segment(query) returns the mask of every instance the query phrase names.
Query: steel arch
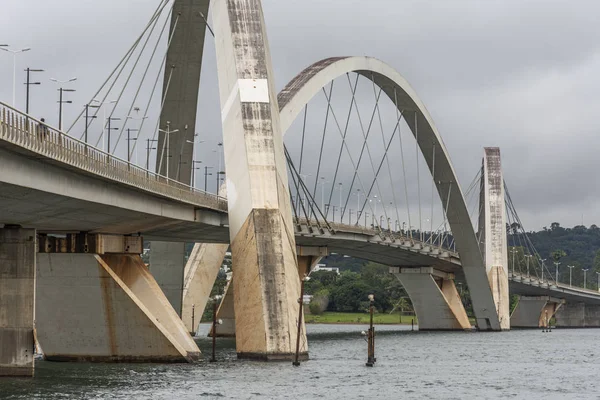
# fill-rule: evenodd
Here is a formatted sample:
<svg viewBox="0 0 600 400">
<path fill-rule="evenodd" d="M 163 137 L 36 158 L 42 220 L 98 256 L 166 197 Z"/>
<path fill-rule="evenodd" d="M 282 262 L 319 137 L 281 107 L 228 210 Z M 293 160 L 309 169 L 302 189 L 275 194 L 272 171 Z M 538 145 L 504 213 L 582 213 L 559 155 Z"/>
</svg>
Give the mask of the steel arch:
<svg viewBox="0 0 600 400">
<path fill-rule="evenodd" d="M 447 216 L 461 260 L 462 267 L 468 284 L 478 328 L 482 330 L 501 330 L 499 318 L 494 302 L 483 259 L 468 211 L 464 197 L 444 143 L 431 117 L 424 104 L 404 77 L 389 65 L 377 59 L 369 57 L 335 57 L 322 60 L 308 67 L 294 78 L 278 95 L 281 129 L 284 135 L 306 104 L 330 82 L 347 73 L 354 72 L 373 80 L 397 106 L 400 112 L 411 111 L 416 114 L 416 118 L 405 119 L 416 139 L 416 126 L 418 126 L 418 146 L 433 176 L 433 150 L 435 145 L 435 182 L 442 204 L 448 204 Z"/>
</svg>

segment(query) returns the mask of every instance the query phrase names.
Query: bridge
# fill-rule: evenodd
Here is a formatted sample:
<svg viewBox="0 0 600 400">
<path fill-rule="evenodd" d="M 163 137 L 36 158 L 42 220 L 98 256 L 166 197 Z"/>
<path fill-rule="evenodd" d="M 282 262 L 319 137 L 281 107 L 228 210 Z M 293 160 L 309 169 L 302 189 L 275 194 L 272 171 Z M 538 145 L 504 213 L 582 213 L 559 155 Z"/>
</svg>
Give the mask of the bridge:
<svg viewBox="0 0 600 400">
<path fill-rule="evenodd" d="M 577 326 L 580 310 L 593 322 L 599 294 L 528 279 L 508 271 L 504 185 L 499 149 L 486 149 L 481 173 L 479 231 L 475 231 L 466 202 L 443 141 L 423 103 L 405 79 L 389 65 L 370 57 L 340 57 L 324 59 L 303 70 L 277 96 L 260 0 L 220 0 L 212 3 L 213 27 L 207 27 L 209 1 L 164 0 L 120 66 L 125 66 L 146 34 L 157 25 L 161 17 L 171 16 L 164 66 L 164 82 L 156 131 L 152 130 L 157 147 L 155 169 L 132 162 L 130 146 L 111 145 L 110 122 L 118 104 L 102 124 L 98 143 L 108 138 L 108 149 L 89 142 L 88 132 L 95 116 L 83 116 L 65 133 L 5 103 L 0 104 L 0 236 L 0 375 L 33 375 L 33 334 L 48 360 L 193 362 L 201 353 L 189 334 L 206 304 L 225 252 L 230 245 L 235 273 L 219 312 L 234 319 L 238 357 L 267 360 L 291 359 L 298 340 L 303 358 L 308 356 L 304 327 L 298 319 L 301 279 L 321 257 L 334 252 L 382 263 L 399 279 L 411 297 L 421 329 L 472 329 L 454 280 L 467 282 L 478 329 L 496 331 L 510 329 L 509 288 L 522 298 L 511 318 L 520 326 L 538 326 L 565 312 L 565 325 Z M 216 194 L 196 189 L 194 152 L 199 81 L 205 32 L 209 29 L 216 42 L 226 171 L 218 167 Z M 149 270 L 141 259 L 143 239 L 153 241 Z M 184 242 L 198 243 L 184 265 Z M 409 186 L 407 174 L 416 171 L 416 185 Z M 428 202 L 423 201 L 423 179 L 427 179 Z M 102 105 L 115 85 L 105 87 Z M 139 87 L 126 114 L 130 114 L 139 93 Z M 357 196 L 356 210 L 349 206 Z M 333 91 L 343 84 L 346 91 Z M 317 123 L 309 117 L 318 113 Z"/>
</svg>

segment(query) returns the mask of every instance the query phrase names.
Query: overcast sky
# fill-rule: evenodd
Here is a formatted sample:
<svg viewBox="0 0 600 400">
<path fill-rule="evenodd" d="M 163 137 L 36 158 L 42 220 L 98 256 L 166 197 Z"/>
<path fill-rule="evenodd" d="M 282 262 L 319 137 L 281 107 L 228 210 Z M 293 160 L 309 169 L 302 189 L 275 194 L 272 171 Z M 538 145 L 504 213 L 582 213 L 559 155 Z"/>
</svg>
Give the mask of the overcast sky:
<svg viewBox="0 0 600 400">
<path fill-rule="evenodd" d="M 597 95 L 600 91 L 600 28 L 597 23 L 600 7 L 598 1 L 506 0 L 437 0 L 263 0 L 278 87 L 282 87 L 306 66 L 320 59 L 336 55 L 369 55 L 383 60 L 394 67 L 411 83 L 431 113 L 448 149 L 464 190 L 480 166 L 483 146 L 501 146 L 505 179 L 527 229 L 539 229 L 557 220 L 564 226 L 600 224 L 600 180 L 595 178 L 600 162 L 597 149 L 600 145 Z M 43 85 L 32 89 L 32 114 L 45 117 L 56 125 L 56 86 L 48 78 L 67 79 L 75 76 L 79 79 L 70 86 L 78 91 L 68 97 L 74 104 L 66 106 L 65 119 L 70 123 L 111 71 L 146 23 L 159 0 L 3 0 L 0 16 L 0 44 L 10 44 L 12 49 L 29 47 L 33 50 L 17 56 L 17 107 L 24 109 L 24 67 L 44 68 L 46 72 L 35 76 Z M 216 163 L 210 154 L 219 140 L 215 132 L 220 129 L 213 38 L 208 35 L 205 67 L 202 78 L 198 132 L 206 135 L 206 145 L 198 156 Z M 0 100 L 10 103 L 12 98 L 12 56 L 0 51 Z"/>
</svg>

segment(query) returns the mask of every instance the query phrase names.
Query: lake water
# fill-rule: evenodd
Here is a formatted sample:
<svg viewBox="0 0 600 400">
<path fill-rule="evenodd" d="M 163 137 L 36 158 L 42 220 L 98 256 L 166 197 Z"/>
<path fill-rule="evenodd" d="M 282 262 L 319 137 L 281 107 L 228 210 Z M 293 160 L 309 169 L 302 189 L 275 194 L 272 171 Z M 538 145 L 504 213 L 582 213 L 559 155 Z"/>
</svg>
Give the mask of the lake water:
<svg viewBox="0 0 600 400">
<path fill-rule="evenodd" d="M 347 399 L 544 399 L 600 399 L 600 329 L 567 329 L 544 333 L 539 330 L 518 330 L 501 333 L 453 332 L 436 333 L 410 332 L 410 326 L 378 326 L 376 349 L 377 364 L 372 368 L 366 367 L 366 343 L 359 333 L 367 327 L 363 325 L 308 325 L 311 360 L 297 368 L 288 363 L 262 363 L 236 360 L 233 339 L 219 339 L 218 363 L 201 362 L 192 365 L 86 364 L 37 362 L 35 379 L 0 379 L 0 399 Z M 197 340 L 204 354 L 209 354 L 211 343 L 207 337 Z"/>
</svg>

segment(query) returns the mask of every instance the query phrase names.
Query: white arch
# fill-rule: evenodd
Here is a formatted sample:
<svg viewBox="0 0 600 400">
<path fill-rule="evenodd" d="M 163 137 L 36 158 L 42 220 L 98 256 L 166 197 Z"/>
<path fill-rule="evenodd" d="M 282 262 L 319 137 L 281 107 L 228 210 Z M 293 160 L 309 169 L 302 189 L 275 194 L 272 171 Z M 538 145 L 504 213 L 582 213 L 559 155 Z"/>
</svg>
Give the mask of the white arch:
<svg viewBox="0 0 600 400">
<path fill-rule="evenodd" d="M 411 115 L 406 121 L 415 136 L 415 124 L 418 125 L 418 144 L 431 173 L 433 169 L 433 153 L 435 145 L 435 182 L 442 204 L 448 204 L 447 216 L 461 259 L 462 266 L 470 292 L 478 327 L 484 330 L 500 330 L 500 325 L 485 267 L 474 230 L 462 192 L 445 146 L 429 113 L 408 82 L 392 67 L 377 59 L 368 57 L 336 57 L 320 61 L 307 68 L 293 79 L 278 95 L 282 133 L 286 132 L 305 106 L 319 91 L 333 80 L 349 72 L 356 72 L 374 81 L 398 107 L 401 112 L 412 111 L 416 113 L 416 124 Z"/>
</svg>

